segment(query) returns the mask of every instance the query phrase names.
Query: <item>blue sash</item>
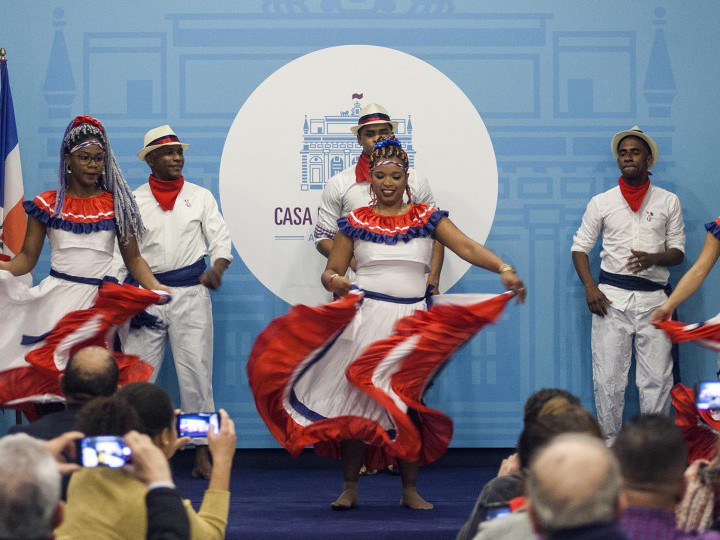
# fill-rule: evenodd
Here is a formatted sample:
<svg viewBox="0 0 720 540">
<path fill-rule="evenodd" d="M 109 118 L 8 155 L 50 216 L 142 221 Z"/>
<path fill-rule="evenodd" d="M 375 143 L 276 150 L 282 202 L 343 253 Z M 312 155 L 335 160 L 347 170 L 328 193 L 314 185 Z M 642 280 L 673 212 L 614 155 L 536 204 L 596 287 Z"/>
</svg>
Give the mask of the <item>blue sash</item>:
<svg viewBox="0 0 720 540">
<path fill-rule="evenodd" d="M 636 276 L 610 273 L 600 269 L 599 283 L 609 285 L 626 290 L 651 292 L 661 290 L 667 291 L 669 284 L 659 284 L 650 280 Z"/>
<path fill-rule="evenodd" d="M 98 278 L 89 278 L 71 275 L 67 274 L 51 269 L 49 275 L 59 279 L 81 284 L 92 285 L 99 287 L 103 282 L 105 280 Z"/>
<path fill-rule="evenodd" d="M 359 290 L 363 292 L 365 298 L 373 299 L 373 300 L 407 305 L 425 301 L 429 308 L 432 304 L 432 295 L 430 294 L 431 286 L 428 286 L 425 296 L 421 297 L 412 297 L 408 298 L 396 297 L 377 292 L 365 290 L 354 285 L 350 288 L 354 290 Z"/>
<path fill-rule="evenodd" d="M 178 269 L 154 274 L 159 282 L 170 287 L 188 287 L 200 284 L 199 278 L 207 268 L 204 257 L 192 264 Z M 137 286 L 139 284 L 129 273 L 124 282 Z"/>
</svg>

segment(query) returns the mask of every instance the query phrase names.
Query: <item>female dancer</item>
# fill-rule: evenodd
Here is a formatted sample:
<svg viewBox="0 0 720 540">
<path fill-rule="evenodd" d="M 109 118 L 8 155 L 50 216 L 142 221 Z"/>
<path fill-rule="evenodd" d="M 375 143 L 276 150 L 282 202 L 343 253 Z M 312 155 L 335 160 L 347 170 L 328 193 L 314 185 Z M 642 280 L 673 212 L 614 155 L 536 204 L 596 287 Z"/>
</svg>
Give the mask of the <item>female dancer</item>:
<svg viewBox="0 0 720 540">
<path fill-rule="evenodd" d="M 670 318 L 674 310 L 695 292 L 704 281 L 718 259 L 720 255 L 720 217 L 705 225 L 707 232 L 704 244 L 697 260 L 683 276 L 677 286 L 668 298 L 660 307 L 656 309 L 651 318 L 651 322 L 656 323 Z"/>
<path fill-rule="evenodd" d="M 21 252 L 10 261 L 0 263 L 0 302 L 3 306 L 0 316 L 1 371 L 27 366 L 23 357 L 32 346 L 42 341 L 62 316 L 69 312 L 90 307 L 105 276 L 110 274 L 116 237 L 119 241 L 120 251 L 130 272 L 147 289 L 170 291 L 158 282 L 139 253 L 136 237 L 143 234 L 144 228 L 132 193 L 122 174 L 111 148 L 105 129 L 98 120 L 88 116 L 78 116 L 66 127 L 60 150 L 59 189 L 44 192 L 24 204 L 28 217 L 27 232 Z M 30 273 L 37 263 L 46 234 L 51 244 L 51 273 L 35 287 L 29 288 L 12 277 Z M 0 378 L 0 385 L 8 383 Z M 29 397 L 18 395 L 16 399 Z"/>
<path fill-rule="evenodd" d="M 417 448 L 432 445 L 435 459 L 445 451 L 452 432 L 450 419 L 443 423 L 442 434 L 430 435 L 428 416 L 409 410 L 400 414 L 404 432 L 416 432 L 411 441 L 390 456 L 378 444 L 367 449 L 365 443 L 403 439 L 399 425 L 385 407 L 349 379 L 351 368 L 359 367 L 357 361 L 373 344 L 391 335 L 396 321 L 426 307 L 425 284 L 434 238 L 474 265 L 499 273 L 504 286 L 524 302 L 525 288 L 513 269 L 485 247 L 465 236 L 447 217 L 448 213 L 424 204 L 412 204 L 407 182 L 408 158 L 397 139 L 391 137 L 377 143 L 370 158 L 372 206 L 357 209 L 338 221 L 339 231 L 321 279 L 325 288 L 339 296 L 349 295 L 352 285 L 344 276 L 353 256 L 357 264 L 357 284 L 364 293 L 361 308 L 338 336 L 295 366 L 285 359 L 301 348 L 312 349 L 307 338 L 330 326 L 327 312 L 337 309 L 332 304 L 319 308 L 296 307 L 286 316 L 273 322 L 258 338 L 248 364 L 249 378 L 259 410 L 271 431 L 291 453 L 296 454 L 305 444 L 314 444 L 316 453 L 336 456 L 339 448 L 343 463 L 344 489 L 332 506 L 336 509 L 350 509 L 358 504 L 357 482 L 364 458 L 368 469 L 384 468 L 398 456 L 417 456 Z M 401 504 L 414 509 L 430 509 L 433 505 L 422 498 L 416 490 L 419 461 L 398 460 L 403 486 Z M 409 357 L 398 370 L 418 370 L 422 359 Z M 304 311 L 315 311 L 320 321 L 316 326 L 311 318 L 316 315 Z M 423 405 L 413 398 L 411 410 Z M 411 374 L 405 387 L 417 383 Z M 400 371 L 388 370 L 397 381 Z M 296 326 L 291 321 L 294 316 L 299 320 Z M 394 392 L 395 404 L 401 400 Z M 286 382 L 285 374 L 295 380 Z M 416 388 L 424 388 L 424 379 Z M 289 345 L 282 349 L 285 338 Z"/>
</svg>

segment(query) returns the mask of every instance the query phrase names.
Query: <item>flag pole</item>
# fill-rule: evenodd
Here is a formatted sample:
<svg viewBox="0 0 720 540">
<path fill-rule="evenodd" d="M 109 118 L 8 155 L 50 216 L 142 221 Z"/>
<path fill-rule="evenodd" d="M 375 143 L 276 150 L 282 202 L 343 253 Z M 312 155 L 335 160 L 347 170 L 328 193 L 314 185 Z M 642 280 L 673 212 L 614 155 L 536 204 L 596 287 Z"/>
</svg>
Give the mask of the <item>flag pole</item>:
<svg viewBox="0 0 720 540">
<path fill-rule="evenodd" d="M 0 48 L 0 62 L 5 63 L 6 61 L 6 48 Z M 0 214 L 0 232 L 2 231 L 4 224 L 4 207 L 2 212 Z M 4 247 L 3 238 L 2 234 L 0 234 L 0 255 L 4 251 Z"/>
</svg>

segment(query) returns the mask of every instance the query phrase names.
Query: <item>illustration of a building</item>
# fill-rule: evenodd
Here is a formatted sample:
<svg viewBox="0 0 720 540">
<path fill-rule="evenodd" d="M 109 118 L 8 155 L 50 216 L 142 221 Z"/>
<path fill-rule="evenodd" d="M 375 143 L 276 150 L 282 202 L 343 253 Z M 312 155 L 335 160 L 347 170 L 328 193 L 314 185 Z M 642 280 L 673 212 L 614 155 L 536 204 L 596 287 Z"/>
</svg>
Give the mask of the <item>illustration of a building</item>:
<svg viewBox="0 0 720 540">
<path fill-rule="evenodd" d="M 321 118 L 305 118 L 303 125 L 303 145 L 300 153 L 302 162 L 301 171 L 301 191 L 316 190 L 323 189 L 328 179 L 357 162 L 360 155 L 360 148 L 350 128 L 356 124 L 362 105 L 360 101 L 355 101 L 351 109 L 341 112 L 335 116 L 325 116 Z M 411 114 L 406 118 L 392 118 L 399 123 L 395 135 L 401 142 L 408 155 L 410 167 L 414 166 L 415 152 L 412 141 L 412 127 Z"/>
</svg>

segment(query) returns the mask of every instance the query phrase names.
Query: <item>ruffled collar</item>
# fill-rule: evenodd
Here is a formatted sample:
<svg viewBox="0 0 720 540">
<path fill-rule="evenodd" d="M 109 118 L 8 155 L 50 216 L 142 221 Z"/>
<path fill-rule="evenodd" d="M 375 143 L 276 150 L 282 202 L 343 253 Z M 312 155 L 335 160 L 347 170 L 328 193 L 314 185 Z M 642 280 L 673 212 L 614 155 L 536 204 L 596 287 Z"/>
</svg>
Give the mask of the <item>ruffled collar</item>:
<svg viewBox="0 0 720 540">
<path fill-rule="evenodd" d="M 80 234 L 85 234 L 100 230 L 110 230 L 115 228 L 114 198 L 111 193 L 104 191 L 96 196 L 85 198 L 77 198 L 66 195 L 62 211 L 60 216 L 54 217 L 57 193 L 54 189 L 37 195 L 33 201 L 25 201 L 23 205 L 27 214 L 49 227 L 56 229 L 60 229 Z"/>
<path fill-rule="evenodd" d="M 432 237 L 439 221 L 448 215 L 447 211 L 440 210 L 427 204 L 413 204 L 406 213 L 396 216 L 385 216 L 376 213 L 371 206 L 355 209 L 345 217 L 338 220 L 338 229 L 347 236 L 354 239 L 360 239 L 377 243 L 395 244 L 399 241 L 408 242 L 415 238 Z"/>
</svg>

